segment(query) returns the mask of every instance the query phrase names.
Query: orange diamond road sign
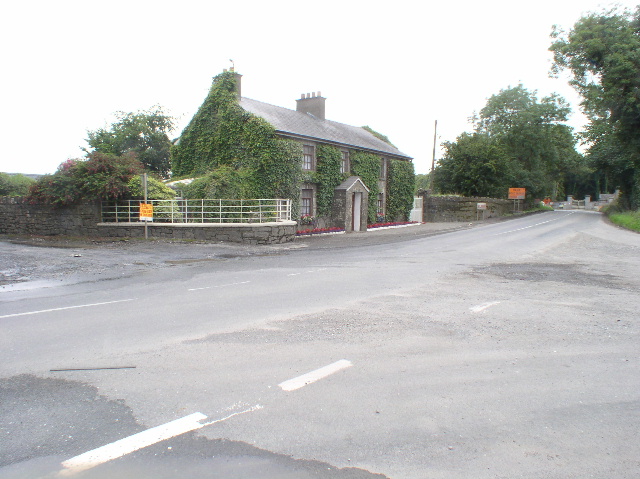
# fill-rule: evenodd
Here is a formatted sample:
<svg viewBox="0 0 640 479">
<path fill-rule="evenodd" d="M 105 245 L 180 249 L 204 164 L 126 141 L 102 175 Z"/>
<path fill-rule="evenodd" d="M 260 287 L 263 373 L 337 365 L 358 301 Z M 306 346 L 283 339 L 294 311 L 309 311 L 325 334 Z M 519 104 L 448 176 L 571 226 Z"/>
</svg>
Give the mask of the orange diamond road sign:
<svg viewBox="0 0 640 479">
<path fill-rule="evenodd" d="M 509 188 L 509 194 L 508 198 L 511 199 L 525 199 L 526 192 L 526 188 Z"/>
<path fill-rule="evenodd" d="M 150 204 L 141 203 L 140 206 L 140 212 L 139 217 L 140 221 L 153 221 L 153 206 L 154 205 Z"/>
</svg>

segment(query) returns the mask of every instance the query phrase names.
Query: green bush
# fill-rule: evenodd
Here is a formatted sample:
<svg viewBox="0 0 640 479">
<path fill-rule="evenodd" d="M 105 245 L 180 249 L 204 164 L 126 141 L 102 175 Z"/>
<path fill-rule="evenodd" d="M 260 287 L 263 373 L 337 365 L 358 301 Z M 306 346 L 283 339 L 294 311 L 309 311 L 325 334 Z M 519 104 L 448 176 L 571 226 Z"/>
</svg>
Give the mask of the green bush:
<svg viewBox="0 0 640 479">
<path fill-rule="evenodd" d="M 176 197 L 176 191 L 167 186 L 159 180 L 153 177 L 149 176 L 147 180 L 147 199 L 159 199 L 161 200 L 172 199 Z M 143 187 L 141 175 L 136 175 L 131 178 L 128 183 L 129 195 L 131 198 L 135 198 L 144 199 L 144 187 Z"/>
<path fill-rule="evenodd" d="M 36 182 L 33 179 L 21 174 L 11 175 L 4 173 L 0 173 L 0 196 L 24 196 L 28 194 L 30 186 Z"/>
</svg>

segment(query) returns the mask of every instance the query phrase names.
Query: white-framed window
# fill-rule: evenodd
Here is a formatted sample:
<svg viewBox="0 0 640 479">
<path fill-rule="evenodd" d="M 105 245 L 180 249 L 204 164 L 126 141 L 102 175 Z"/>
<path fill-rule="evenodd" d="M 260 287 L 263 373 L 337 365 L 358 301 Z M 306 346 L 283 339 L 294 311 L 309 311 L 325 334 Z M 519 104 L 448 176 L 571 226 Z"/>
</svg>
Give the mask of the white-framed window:
<svg viewBox="0 0 640 479">
<path fill-rule="evenodd" d="M 314 190 L 310 189 L 303 188 L 301 191 L 301 201 L 300 216 L 313 216 Z"/>
<path fill-rule="evenodd" d="M 378 194 L 377 203 L 377 215 L 382 216 L 384 216 L 384 196 L 383 192 Z"/>
<path fill-rule="evenodd" d="M 315 147 L 311 145 L 303 145 L 303 170 L 307 171 L 311 171 L 315 169 Z"/>
<path fill-rule="evenodd" d="M 349 155 L 349 151 L 343 150 L 341 152 L 342 157 L 341 162 L 341 173 L 350 173 Z"/>
</svg>

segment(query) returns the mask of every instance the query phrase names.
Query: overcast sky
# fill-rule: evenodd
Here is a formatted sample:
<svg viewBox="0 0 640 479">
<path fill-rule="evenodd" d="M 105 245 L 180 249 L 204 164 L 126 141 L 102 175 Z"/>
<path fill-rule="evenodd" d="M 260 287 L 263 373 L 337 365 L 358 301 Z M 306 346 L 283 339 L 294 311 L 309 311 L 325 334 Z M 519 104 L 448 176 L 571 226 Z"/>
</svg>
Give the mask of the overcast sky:
<svg viewBox="0 0 640 479">
<path fill-rule="evenodd" d="M 3 135 L 0 172 L 53 173 L 63 160 L 81 157 L 87 131 L 110 125 L 115 111 L 138 111 L 158 104 L 180 121 L 174 134 L 177 138 L 206 96 L 213 77 L 235 62 L 236 71 L 242 74 L 242 96 L 293 109 L 301 93 L 320 91 L 327 98 L 326 115 L 331 120 L 358 126 L 367 125 L 386 135 L 403 152 L 413 157 L 417 173 L 426 173 L 431 167 L 434 121 L 438 119 L 438 143 L 450 141 L 471 128 L 467 119 L 501 89 L 521 83 L 541 97 L 556 91 L 568 99 L 577 112 L 579 99 L 564 79 L 549 79 L 551 61 L 549 33 L 555 23 L 569 30 L 584 12 L 599 11 L 610 3 L 587 0 L 542 0 L 527 3 L 508 1 L 442 1 L 438 5 L 414 0 L 372 1 L 347 0 L 301 1 L 162 1 L 86 1 L 10 1 L 3 9 L 0 37 L 3 46 L 0 97 L 0 130 Z M 584 120 L 575 112 L 571 124 L 579 128 Z M 636 1 L 616 2 L 634 9 Z"/>
</svg>

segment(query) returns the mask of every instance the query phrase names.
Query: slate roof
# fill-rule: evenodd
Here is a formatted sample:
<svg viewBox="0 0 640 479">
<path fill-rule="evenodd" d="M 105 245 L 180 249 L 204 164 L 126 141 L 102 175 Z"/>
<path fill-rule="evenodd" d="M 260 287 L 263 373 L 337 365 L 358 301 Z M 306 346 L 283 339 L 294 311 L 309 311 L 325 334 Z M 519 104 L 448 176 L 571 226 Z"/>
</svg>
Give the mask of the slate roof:
<svg viewBox="0 0 640 479">
<path fill-rule="evenodd" d="M 242 97 L 239 104 L 244 110 L 263 118 L 276 128 L 278 132 L 285 135 L 311 139 L 323 140 L 327 142 L 373 151 L 388 155 L 410 160 L 410 157 L 387 143 L 379 139 L 363 128 L 328 120 L 321 120 L 309 114 L 273 105 L 244 97 Z"/>
</svg>

